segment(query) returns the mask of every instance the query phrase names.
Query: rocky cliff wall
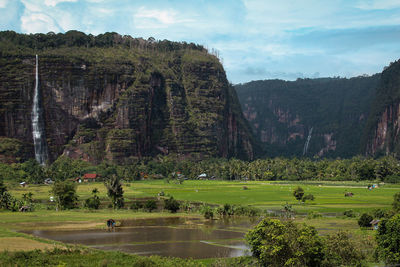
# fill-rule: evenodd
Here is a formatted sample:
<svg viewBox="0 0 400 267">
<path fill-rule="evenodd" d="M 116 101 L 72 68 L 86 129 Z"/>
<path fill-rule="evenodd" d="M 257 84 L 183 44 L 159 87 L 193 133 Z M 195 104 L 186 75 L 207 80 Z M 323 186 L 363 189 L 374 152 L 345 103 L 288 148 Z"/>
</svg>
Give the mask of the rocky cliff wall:
<svg viewBox="0 0 400 267">
<path fill-rule="evenodd" d="M 363 134 L 372 103 L 379 80 L 379 74 L 369 77 L 358 77 L 349 79 L 341 78 L 299 79 L 295 81 L 269 80 L 252 82 L 235 86 L 243 109 L 243 114 L 252 127 L 254 133 L 263 146 L 267 156 L 302 156 L 315 157 L 350 157 L 362 153 L 363 148 L 360 140 Z M 313 129 L 307 151 L 304 151 L 306 142 L 311 129 Z"/>
<path fill-rule="evenodd" d="M 377 91 L 376 97 L 372 106 L 372 111 L 368 123 L 364 137 L 364 142 L 366 149 L 366 155 L 379 156 L 393 154 L 400 157 L 400 138 L 399 134 L 400 130 L 400 62 L 394 62 L 381 73 L 381 81 Z"/>
<path fill-rule="evenodd" d="M 32 156 L 32 138 L 31 115 L 33 91 L 35 79 L 35 53 L 39 54 L 39 75 L 44 111 L 47 142 L 51 161 L 63 154 L 97 163 L 103 160 L 126 164 L 131 159 L 170 153 L 203 157 L 237 157 L 251 160 L 254 155 L 254 143 L 245 123 L 234 91 L 228 82 L 223 68 L 216 57 L 203 50 L 185 48 L 168 51 L 152 48 L 129 48 L 117 46 L 104 48 L 68 47 L 49 48 L 36 51 L 32 49 L 5 49 L 3 44 L 0 55 L 0 136 L 18 140 L 28 147 L 24 159 Z"/>
</svg>

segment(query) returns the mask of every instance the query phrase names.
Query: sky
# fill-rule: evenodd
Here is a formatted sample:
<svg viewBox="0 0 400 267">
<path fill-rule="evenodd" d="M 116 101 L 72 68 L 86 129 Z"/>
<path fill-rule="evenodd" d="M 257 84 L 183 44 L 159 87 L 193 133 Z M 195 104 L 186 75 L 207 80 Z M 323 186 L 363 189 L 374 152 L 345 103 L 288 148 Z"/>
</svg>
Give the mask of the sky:
<svg viewBox="0 0 400 267">
<path fill-rule="evenodd" d="M 400 58 L 400 0 L 236 0 L 0 0 L 0 30 L 13 30 L 20 33 L 30 33 L 65 32 L 69 30 L 76 30 L 97 35 L 106 32 L 116 32 L 146 39 L 153 36 L 156 40 L 186 41 L 203 45 L 209 49 L 218 50 L 229 81 L 235 84 L 253 80 L 274 79 L 294 80 L 298 78 L 337 77 L 350 77 L 381 72 L 385 66 Z"/>
</svg>

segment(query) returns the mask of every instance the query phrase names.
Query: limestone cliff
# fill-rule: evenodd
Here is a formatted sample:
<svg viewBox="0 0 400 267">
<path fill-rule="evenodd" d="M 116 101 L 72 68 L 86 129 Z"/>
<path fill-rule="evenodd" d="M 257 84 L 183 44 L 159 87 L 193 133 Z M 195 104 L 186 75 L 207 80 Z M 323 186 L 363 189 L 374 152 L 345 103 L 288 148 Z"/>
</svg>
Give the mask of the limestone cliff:
<svg viewBox="0 0 400 267">
<path fill-rule="evenodd" d="M 372 107 L 371 115 L 369 118 L 367 129 L 365 133 L 364 140 L 366 148 L 366 155 L 379 156 L 393 153 L 397 156 L 400 156 L 400 105 L 400 61 L 392 63 L 381 73 L 381 81 L 377 91 L 376 97 Z"/>
<path fill-rule="evenodd" d="M 263 146 L 268 156 L 287 156 L 350 157 L 361 153 L 363 149 L 361 140 L 379 79 L 379 74 L 370 77 L 340 78 L 301 79 L 294 81 L 271 80 L 255 81 L 235 86 L 241 104 L 245 118 L 249 121 L 256 136 Z M 310 141 L 306 144 L 310 134 Z"/>
<path fill-rule="evenodd" d="M 96 36 L 87 35 L 77 32 L 69 32 L 65 34 L 29 35 L 22 35 L 11 32 L 1 32 L 0 40 L 0 137 L 13 138 L 24 144 L 29 152 L 25 157 L 32 156 L 32 144 L 31 114 L 33 91 L 35 79 L 35 54 L 39 54 L 39 73 L 45 120 L 47 142 L 51 161 L 62 154 L 95 162 L 106 160 L 119 163 L 125 163 L 132 159 L 171 153 L 185 155 L 234 157 L 252 159 L 254 155 L 254 143 L 243 118 L 234 90 L 228 82 L 223 68 L 216 57 L 207 53 L 203 47 L 191 44 L 138 39 L 113 33 Z"/>
</svg>

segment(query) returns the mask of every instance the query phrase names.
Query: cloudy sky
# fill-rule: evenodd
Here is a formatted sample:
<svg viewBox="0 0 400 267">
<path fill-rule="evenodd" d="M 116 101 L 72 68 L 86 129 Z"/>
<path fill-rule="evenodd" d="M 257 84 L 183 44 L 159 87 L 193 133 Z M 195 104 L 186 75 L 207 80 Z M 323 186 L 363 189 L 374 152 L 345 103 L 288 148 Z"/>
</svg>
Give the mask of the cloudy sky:
<svg viewBox="0 0 400 267">
<path fill-rule="evenodd" d="M 349 77 L 379 72 L 392 61 L 400 59 L 400 0 L 235 0 L 4 0 L 0 0 L 0 30 L 12 30 L 23 33 L 65 32 L 72 29 L 94 34 L 112 31 L 137 37 L 193 42 L 219 50 L 229 80 L 234 83 L 246 82 L 252 80 L 276 78 L 291 80 L 301 77 L 319 77 L 334 76 Z"/>
</svg>

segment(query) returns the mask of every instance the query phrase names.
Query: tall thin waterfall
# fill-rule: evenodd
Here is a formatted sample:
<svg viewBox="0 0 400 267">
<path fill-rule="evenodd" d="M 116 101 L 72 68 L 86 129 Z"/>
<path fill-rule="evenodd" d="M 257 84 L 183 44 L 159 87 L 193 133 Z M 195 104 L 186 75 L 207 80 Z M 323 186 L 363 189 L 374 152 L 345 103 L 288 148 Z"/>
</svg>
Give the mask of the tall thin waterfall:
<svg viewBox="0 0 400 267">
<path fill-rule="evenodd" d="M 313 129 L 313 127 L 312 127 L 309 132 L 306 142 L 303 149 L 303 157 L 307 152 L 308 148 L 312 133 Z"/>
<path fill-rule="evenodd" d="M 34 145 L 35 153 L 35 157 L 38 163 L 42 165 L 45 165 L 48 158 L 47 147 L 45 135 L 45 131 L 43 115 L 43 110 L 41 106 L 40 89 L 39 85 L 38 64 L 38 55 L 36 55 L 36 67 L 35 86 L 32 112 L 31 116 L 32 120 L 32 130 Z"/>
</svg>

